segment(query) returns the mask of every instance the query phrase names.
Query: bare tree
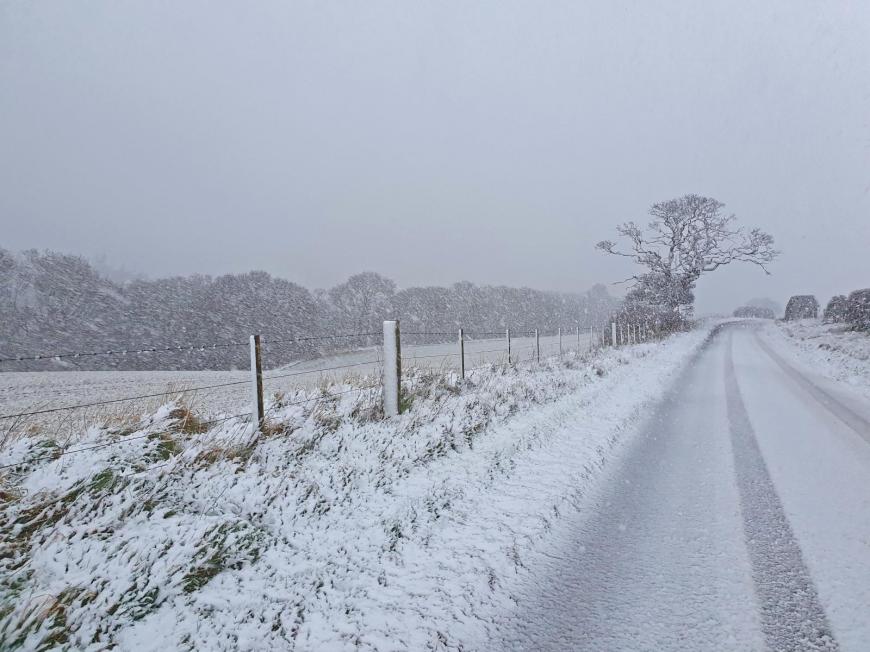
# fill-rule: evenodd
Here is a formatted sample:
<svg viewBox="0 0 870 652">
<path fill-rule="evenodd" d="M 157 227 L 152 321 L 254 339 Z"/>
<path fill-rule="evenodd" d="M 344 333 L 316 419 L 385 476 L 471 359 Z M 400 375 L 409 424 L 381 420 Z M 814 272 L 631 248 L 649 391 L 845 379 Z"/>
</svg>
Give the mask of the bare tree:
<svg viewBox="0 0 870 652">
<path fill-rule="evenodd" d="M 597 248 L 611 254 L 629 258 L 645 269 L 626 280 L 634 282 L 636 288 L 629 294 L 648 305 L 658 305 L 676 313 L 683 307 L 690 307 L 694 299 L 693 290 L 698 279 L 703 275 L 733 262 L 744 262 L 756 265 L 769 274 L 767 267 L 779 253 L 775 250 L 773 237 L 756 227 L 748 231 L 736 225 L 736 216 L 722 213 L 723 203 L 711 198 L 690 194 L 679 198 L 653 204 L 649 212 L 652 217 L 646 232 L 633 222 L 627 222 L 617 227 L 617 232 L 628 241 L 628 250 L 619 250 L 616 242 L 605 240 L 598 243 Z"/>
</svg>

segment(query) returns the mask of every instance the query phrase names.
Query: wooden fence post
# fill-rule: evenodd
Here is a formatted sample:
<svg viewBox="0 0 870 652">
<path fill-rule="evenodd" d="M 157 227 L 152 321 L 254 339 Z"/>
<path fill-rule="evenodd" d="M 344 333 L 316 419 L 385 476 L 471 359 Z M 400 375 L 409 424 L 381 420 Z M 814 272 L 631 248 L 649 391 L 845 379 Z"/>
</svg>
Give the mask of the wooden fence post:
<svg viewBox="0 0 870 652">
<path fill-rule="evenodd" d="M 397 416 L 401 411 L 400 397 L 401 373 L 400 329 L 398 320 L 383 321 L 384 372 L 383 379 L 384 411 L 386 417 Z"/>
<path fill-rule="evenodd" d="M 539 336 L 539 332 L 537 328 L 534 330 L 535 334 L 536 357 L 537 362 L 540 362 L 540 351 Z"/>
<path fill-rule="evenodd" d="M 561 359 L 562 355 L 562 330 L 560 326 L 558 329 L 559 349 L 559 356 Z"/>
<path fill-rule="evenodd" d="M 510 330 L 508 327 L 506 330 L 507 356 L 508 354 L 508 364 L 512 364 L 511 357 L 511 343 Z"/>
<path fill-rule="evenodd" d="M 464 379 L 465 377 L 465 367 L 464 344 L 464 337 L 463 330 L 461 327 L 458 334 L 459 342 L 460 373 L 461 378 Z"/>
<path fill-rule="evenodd" d="M 263 426 L 265 417 L 264 412 L 262 372 L 260 335 L 250 335 L 250 355 L 251 369 L 252 391 L 252 422 L 256 423 L 256 428 L 259 429 Z"/>
</svg>

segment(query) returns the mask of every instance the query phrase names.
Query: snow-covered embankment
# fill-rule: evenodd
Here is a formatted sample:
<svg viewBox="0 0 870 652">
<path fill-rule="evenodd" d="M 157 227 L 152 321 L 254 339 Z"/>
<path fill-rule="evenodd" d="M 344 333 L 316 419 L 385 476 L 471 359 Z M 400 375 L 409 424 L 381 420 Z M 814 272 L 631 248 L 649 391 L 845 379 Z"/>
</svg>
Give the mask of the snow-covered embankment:
<svg viewBox="0 0 870 652">
<path fill-rule="evenodd" d="M 144 427 L 111 433 L 94 427 L 77 446 L 82 447 L 121 437 L 125 442 L 51 460 L 56 444 L 37 437 L 21 439 L 0 452 L 0 466 L 25 458 L 38 460 L 3 470 L 0 581 L 0 648 L 102 649 L 114 643 L 125 649 L 441 649 L 474 648 L 489 635 L 494 617 L 512 607 L 511 590 L 556 522 L 575 513 L 578 501 L 648 404 L 659 399 L 676 373 L 708 334 L 703 329 L 652 343 L 536 365 L 482 370 L 463 385 L 455 376 L 424 372 L 408 381 L 408 410 L 399 419 L 380 420 L 377 392 L 352 392 L 314 403 L 291 405 L 298 396 L 284 396 L 272 403 L 270 425 L 258 438 L 232 420 L 204 429 L 173 405 L 164 407 Z M 329 390 L 351 390 L 361 379 Z"/>
</svg>

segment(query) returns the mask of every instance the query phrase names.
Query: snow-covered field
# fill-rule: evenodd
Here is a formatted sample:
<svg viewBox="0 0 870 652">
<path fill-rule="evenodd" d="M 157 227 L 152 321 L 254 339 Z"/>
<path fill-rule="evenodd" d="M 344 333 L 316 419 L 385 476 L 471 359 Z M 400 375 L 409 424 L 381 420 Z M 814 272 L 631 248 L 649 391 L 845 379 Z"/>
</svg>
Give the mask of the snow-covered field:
<svg viewBox="0 0 870 652">
<path fill-rule="evenodd" d="M 0 466 L 31 460 L 2 470 L 2 531 L 0 568 L 0 648 L 120 649 L 286 649 L 319 650 L 477 649 L 493 632 L 498 615 L 512 606 L 512 590 L 528 571 L 523 561 L 545 541 L 555 522 L 572 516 L 578 502 L 646 406 L 660 399 L 674 376 L 709 333 L 704 329 L 654 343 L 549 359 L 543 363 L 481 368 L 464 384 L 453 374 L 420 369 L 405 380 L 407 412 L 395 419 L 381 420 L 379 389 L 357 390 L 366 378 L 344 380 L 327 388 L 342 395 L 295 405 L 318 395 L 319 389 L 296 389 L 269 403 L 270 426 L 257 438 L 243 421 L 231 419 L 207 429 L 170 404 L 160 408 L 144 423 L 85 430 L 74 448 L 84 452 L 57 457 L 59 443 L 40 435 L 12 440 L 0 453 Z"/>
<path fill-rule="evenodd" d="M 149 398 L 30 417 L 18 425 L 17 430 L 35 424 L 61 438 L 98 419 L 151 413 L 169 398 L 183 391 L 185 400 L 200 413 L 208 415 L 234 414 L 247 410 L 249 405 L 248 370 L 231 371 L 61 371 L 0 373 L 0 415 L 14 414 L 74 405 L 83 405 L 145 395 L 156 395 Z M 307 360 L 276 368 L 270 367 L 268 357 L 264 355 L 264 391 L 267 395 L 318 386 L 326 382 L 334 382 L 348 376 L 379 376 L 382 357 L 381 347 L 368 347 L 330 356 Z M 459 369 L 458 343 L 449 342 L 440 344 L 404 345 L 403 352 L 403 368 Z M 505 338 L 482 339 L 467 338 L 465 345 L 466 367 L 470 369 L 482 364 L 507 360 Z M 512 337 L 511 352 L 513 360 L 530 360 L 534 354 L 535 344 L 533 337 Z M 587 351 L 591 345 L 590 333 L 583 332 L 579 341 L 576 333 L 563 336 L 562 352 Z M 559 355 L 558 336 L 540 337 L 541 356 Z M 5 424 L 0 421 L 0 433 Z"/>
</svg>

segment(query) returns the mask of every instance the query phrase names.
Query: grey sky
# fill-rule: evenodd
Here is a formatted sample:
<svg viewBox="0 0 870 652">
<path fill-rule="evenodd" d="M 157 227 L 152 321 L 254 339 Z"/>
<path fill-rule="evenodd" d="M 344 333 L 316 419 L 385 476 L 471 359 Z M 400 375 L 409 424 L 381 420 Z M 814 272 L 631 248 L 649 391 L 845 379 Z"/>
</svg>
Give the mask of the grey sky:
<svg viewBox="0 0 870 652">
<path fill-rule="evenodd" d="M 91 256 L 104 253 L 110 263 L 156 276 L 190 272 L 219 273 L 260 268 L 310 286 L 327 286 L 366 268 L 385 273 L 402 286 L 470 281 L 573 291 L 624 277 L 627 266 L 592 249 L 619 221 L 644 218 L 648 204 L 689 192 L 715 196 L 745 223 L 770 229 L 784 253 L 771 278 L 754 269 L 724 269 L 698 287 L 698 310 L 727 309 L 750 297 L 769 295 L 782 303 L 793 292 L 815 292 L 823 299 L 870 283 L 870 2 L 501 2 L 42 2 L 0 3 L 0 246 L 14 249 L 47 247 Z"/>
</svg>

